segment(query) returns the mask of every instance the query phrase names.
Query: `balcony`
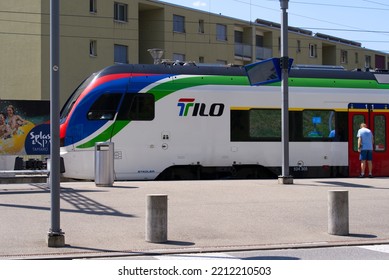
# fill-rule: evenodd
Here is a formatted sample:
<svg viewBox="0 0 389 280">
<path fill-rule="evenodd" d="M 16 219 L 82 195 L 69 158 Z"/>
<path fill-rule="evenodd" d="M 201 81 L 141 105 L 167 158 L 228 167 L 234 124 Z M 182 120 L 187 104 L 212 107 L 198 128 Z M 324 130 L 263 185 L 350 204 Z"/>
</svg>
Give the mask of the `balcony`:
<svg viewBox="0 0 389 280">
<path fill-rule="evenodd" d="M 252 61 L 252 46 L 247 44 L 235 43 L 235 57 L 236 59 L 240 59 L 246 61 Z M 256 60 L 262 60 L 267 59 L 273 57 L 271 49 L 262 47 L 256 47 L 255 53 L 256 55 Z"/>
</svg>

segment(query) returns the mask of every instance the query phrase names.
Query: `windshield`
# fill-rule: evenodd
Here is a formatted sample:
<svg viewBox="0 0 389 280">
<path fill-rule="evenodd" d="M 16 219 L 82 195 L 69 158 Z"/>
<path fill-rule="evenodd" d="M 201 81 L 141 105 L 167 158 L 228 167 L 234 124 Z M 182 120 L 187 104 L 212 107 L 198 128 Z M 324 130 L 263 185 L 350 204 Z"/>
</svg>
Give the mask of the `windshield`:
<svg viewBox="0 0 389 280">
<path fill-rule="evenodd" d="M 72 94 L 67 101 L 63 107 L 60 114 L 60 119 L 61 123 L 65 120 L 78 98 L 84 90 L 90 83 L 95 77 L 97 74 L 95 73 L 81 83 L 78 87 Z"/>
</svg>

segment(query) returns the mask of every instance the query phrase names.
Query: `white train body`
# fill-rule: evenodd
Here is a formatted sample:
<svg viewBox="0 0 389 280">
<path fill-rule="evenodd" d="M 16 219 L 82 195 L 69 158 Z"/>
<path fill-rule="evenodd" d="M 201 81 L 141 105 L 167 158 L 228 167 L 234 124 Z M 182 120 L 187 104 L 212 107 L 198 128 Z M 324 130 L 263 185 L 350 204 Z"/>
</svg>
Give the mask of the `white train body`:
<svg viewBox="0 0 389 280">
<path fill-rule="evenodd" d="M 114 170 L 116 180 L 194 179 L 241 178 L 271 178 L 280 174 L 282 155 L 280 119 L 271 116 L 281 116 L 281 88 L 277 85 L 259 86 L 250 86 L 241 69 L 229 70 L 216 67 L 206 71 L 201 67 L 186 71 L 185 66 L 155 66 L 144 66 L 140 69 L 136 65 L 109 67 L 87 80 L 75 93 L 63 110 L 61 130 L 61 155 L 66 163 L 64 176 L 79 179 L 94 179 L 95 142 L 114 142 Z M 353 160 L 354 125 L 350 115 L 360 112 L 363 116 L 374 104 L 386 118 L 386 106 L 389 91 L 386 83 L 374 81 L 375 85 L 365 86 L 375 74 L 369 73 L 369 79 L 355 78 L 355 81 L 365 81 L 364 87 L 353 86 L 351 72 L 345 79 L 343 70 L 321 79 L 317 69 L 311 78 L 291 73 L 289 95 L 290 128 L 289 155 L 290 172 L 295 177 L 354 176 L 357 171 L 351 170 Z M 337 127 L 343 127 L 343 139 L 336 139 L 328 134 Z M 135 113 L 120 113 L 123 106 L 134 106 Z M 382 168 L 382 174 L 389 172 L 386 162 Z M 111 94 L 116 94 L 115 102 L 108 101 Z M 142 115 L 142 108 L 150 108 L 149 112 Z M 125 94 L 139 97 L 129 97 L 125 99 Z M 96 101 L 103 95 L 102 101 Z M 314 133 L 306 131 L 313 129 Z"/>
</svg>

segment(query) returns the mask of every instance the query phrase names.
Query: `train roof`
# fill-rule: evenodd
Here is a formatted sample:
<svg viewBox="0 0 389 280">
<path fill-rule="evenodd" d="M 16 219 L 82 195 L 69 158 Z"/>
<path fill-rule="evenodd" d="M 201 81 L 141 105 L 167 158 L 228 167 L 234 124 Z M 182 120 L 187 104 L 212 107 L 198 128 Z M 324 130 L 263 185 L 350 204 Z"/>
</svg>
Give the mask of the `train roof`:
<svg viewBox="0 0 389 280">
<path fill-rule="evenodd" d="M 106 68 L 97 73 L 100 76 L 104 76 L 112 74 L 129 73 L 140 73 L 161 74 L 184 75 L 210 75 L 233 76 L 246 76 L 246 72 L 243 67 L 219 66 L 209 66 L 189 65 L 153 64 L 117 64 Z M 335 79 L 375 80 L 381 83 L 389 84 L 389 73 L 364 71 L 351 71 L 341 70 L 338 68 L 331 69 L 320 67 L 297 67 L 291 69 L 289 75 L 290 78 L 312 78 Z"/>
</svg>

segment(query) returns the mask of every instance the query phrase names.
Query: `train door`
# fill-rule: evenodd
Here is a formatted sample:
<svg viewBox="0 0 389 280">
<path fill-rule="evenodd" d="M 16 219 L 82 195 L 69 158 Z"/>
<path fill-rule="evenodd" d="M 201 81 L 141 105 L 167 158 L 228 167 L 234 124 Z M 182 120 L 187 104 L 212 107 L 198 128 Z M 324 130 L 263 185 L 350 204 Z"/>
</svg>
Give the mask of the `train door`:
<svg viewBox="0 0 389 280">
<path fill-rule="evenodd" d="M 373 155 L 373 176 L 389 176 L 389 144 L 387 134 L 389 130 L 389 104 L 379 104 L 351 103 L 349 106 L 349 176 L 354 177 L 359 176 L 360 172 L 360 163 L 358 149 L 358 140 L 356 136 L 361 123 L 363 122 L 367 124 L 368 128 L 372 130 L 374 136 Z"/>
</svg>

